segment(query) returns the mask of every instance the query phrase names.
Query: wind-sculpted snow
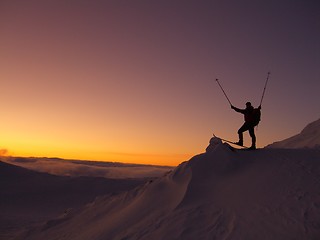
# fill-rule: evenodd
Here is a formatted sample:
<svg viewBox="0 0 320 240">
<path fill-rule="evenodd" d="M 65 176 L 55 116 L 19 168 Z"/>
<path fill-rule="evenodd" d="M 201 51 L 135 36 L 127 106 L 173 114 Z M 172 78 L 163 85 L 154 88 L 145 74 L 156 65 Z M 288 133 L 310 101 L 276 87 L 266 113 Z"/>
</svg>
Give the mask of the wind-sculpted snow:
<svg viewBox="0 0 320 240">
<path fill-rule="evenodd" d="M 148 183 L 142 187 L 114 197 L 106 197 L 98 199 L 78 212 L 68 215 L 56 222 L 48 222 L 45 227 L 36 229 L 25 234 L 23 239 L 39 240 L 68 239 L 87 240 L 124 239 L 128 240 L 149 239 L 157 240 L 164 239 L 241 239 L 247 240 L 254 239 L 271 239 L 275 240 L 298 239 L 320 239 L 320 151 L 316 149 L 263 149 L 255 151 L 230 150 L 230 146 L 214 139 L 205 153 L 200 154 L 185 162 L 166 175 Z"/>
<path fill-rule="evenodd" d="M 150 182 L 141 188 L 129 192 L 112 198 L 100 198 L 85 208 L 80 213 L 64 217 L 65 219 L 59 219 L 59 225 L 52 224 L 53 221 L 46 225 L 46 231 L 39 230 L 36 232 L 30 232 L 23 236 L 23 239 L 54 239 L 117 239 L 117 235 L 131 235 L 137 231 L 137 234 L 144 234 L 139 232 L 146 227 L 154 228 L 153 224 L 157 223 L 161 219 L 176 208 L 182 200 L 191 177 L 191 173 L 189 169 L 184 169 L 182 164 L 181 168 L 177 168 L 169 174 L 163 177 Z M 78 230 L 78 226 L 84 226 Z"/>
<path fill-rule="evenodd" d="M 70 177 L 53 175 L 33 171 L 0 161 L 0 239 L 11 240 L 20 231 L 25 228 L 29 228 L 35 224 L 41 223 L 49 219 L 55 218 L 49 221 L 49 225 L 58 222 L 65 218 L 54 219 L 58 216 L 64 216 L 88 203 L 92 202 L 97 196 L 114 195 L 130 190 L 145 183 L 148 179 L 109 179 L 98 177 Z"/>
<path fill-rule="evenodd" d="M 313 122 L 309 124 L 298 134 L 282 141 L 276 142 L 274 143 L 269 145 L 268 147 L 273 148 L 316 148 L 320 149 L 320 119 L 318 120 Z"/>
</svg>

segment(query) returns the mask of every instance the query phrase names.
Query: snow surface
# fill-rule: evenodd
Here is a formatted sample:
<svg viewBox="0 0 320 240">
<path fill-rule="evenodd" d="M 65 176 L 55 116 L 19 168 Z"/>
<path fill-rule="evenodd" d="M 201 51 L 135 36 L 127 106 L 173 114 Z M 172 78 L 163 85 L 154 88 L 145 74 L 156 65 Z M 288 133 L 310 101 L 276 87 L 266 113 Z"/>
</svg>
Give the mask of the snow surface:
<svg viewBox="0 0 320 240">
<path fill-rule="evenodd" d="M 97 196 L 106 195 L 116 195 L 123 191 L 127 191 L 147 182 L 147 179 L 108 179 L 100 177 L 73 177 L 57 176 L 33 171 L 13 165 L 0 161 L 0 239 L 15 239 L 14 236 L 25 228 L 30 228 L 36 224 L 41 224 L 45 221 L 64 215 L 81 207 L 88 203 L 92 202 Z"/>
<path fill-rule="evenodd" d="M 77 212 L 73 212 L 55 220 L 48 221 L 38 228 L 33 229 L 23 234 L 20 239 L 41 240 L 65 239 L 72 240 L 143 239 L 147 240 L 174 239 L 185 240 L 204 239 L 269 239 L 278 240 L 295 239 L 320 239 L 320 149 L 263 149 L 255 151 L 232 150 L 228 144 L 222 143 L 218 138 L 212 138 L 206 152 L 195 156 L 188 161 L 183 163 L 166 175 L 148 183 L 143 186 L 119 195 L 111 197 L 101 197 Z"/>
<path fill-rule="evenodd" d="M 320 148 L 320 119 L 309 124 L 298 134 L 282 141 L 276 142 L 266 147 L 275 148 Z"/>
</svg>

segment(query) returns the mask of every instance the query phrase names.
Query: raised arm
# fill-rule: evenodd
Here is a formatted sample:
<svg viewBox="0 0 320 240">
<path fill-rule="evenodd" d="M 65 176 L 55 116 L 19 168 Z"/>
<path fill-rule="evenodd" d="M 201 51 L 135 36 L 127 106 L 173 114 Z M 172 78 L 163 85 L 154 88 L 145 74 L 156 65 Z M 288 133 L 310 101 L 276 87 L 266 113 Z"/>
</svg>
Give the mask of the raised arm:
<svg viewBox="0 0 320 240">
<path fill-rule="evenodd" d="M 237 112 L 239 112 L 243 114 L 245 113 L 245 109 L 240 109 L 236 107 L 235 108 L 232 104 L 231 107 L 231 108 Z"/>
</svg>

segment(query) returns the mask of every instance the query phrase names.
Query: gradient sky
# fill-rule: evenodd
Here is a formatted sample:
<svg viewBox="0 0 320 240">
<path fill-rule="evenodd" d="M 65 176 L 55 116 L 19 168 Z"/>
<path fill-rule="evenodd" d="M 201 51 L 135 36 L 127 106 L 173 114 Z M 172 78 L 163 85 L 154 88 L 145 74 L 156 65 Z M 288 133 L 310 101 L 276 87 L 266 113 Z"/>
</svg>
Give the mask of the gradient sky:
<svg viewBox="0 0 320 240">
<path fill-rule="evenodd" d="M 243 116 L 231 110 L 229 105 L 214 79 L 218 77 L 233 104 L 238 107 L 244 107 L 246 101 L 251 101 L 255 107 L 259 104 L 267 72 L 271 71 L 270 80 L 262 107 L 262 120 L 256 132 L 259 148 L 300 132 L 305 125 L 319 118 L 320 86 L 320 2 L 316 0 L 273 0 L 269 1 L 247 0 L 177 1 L 173 0 L 147 1 L 57 0 L 31 1 L 0 0 L 0 80 L 1 84 L 0 147 L 8 150 L 10 155 L 29 156 L 40 156 L 175 165 L 205 150 L 213 131 L 219 136 L 237 141 L 237 129 L 243 124 Z M 246 132 L 244 141 L 249 145 L 250 138 Z"/>
</svg>

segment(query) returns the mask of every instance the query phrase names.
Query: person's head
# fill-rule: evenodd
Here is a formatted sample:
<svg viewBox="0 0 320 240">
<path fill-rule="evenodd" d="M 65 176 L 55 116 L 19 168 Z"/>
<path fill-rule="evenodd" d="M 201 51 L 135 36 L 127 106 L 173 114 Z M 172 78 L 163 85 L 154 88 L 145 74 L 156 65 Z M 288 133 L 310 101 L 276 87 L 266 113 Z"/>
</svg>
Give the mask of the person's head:
<svg viewBox="0 0 320 240">
<path fill-rule="evenodd" d="M 248 108 L 252 107 L 251 102 L 247 102 L 246 105 L 247 109 Z"/>
</svg>

